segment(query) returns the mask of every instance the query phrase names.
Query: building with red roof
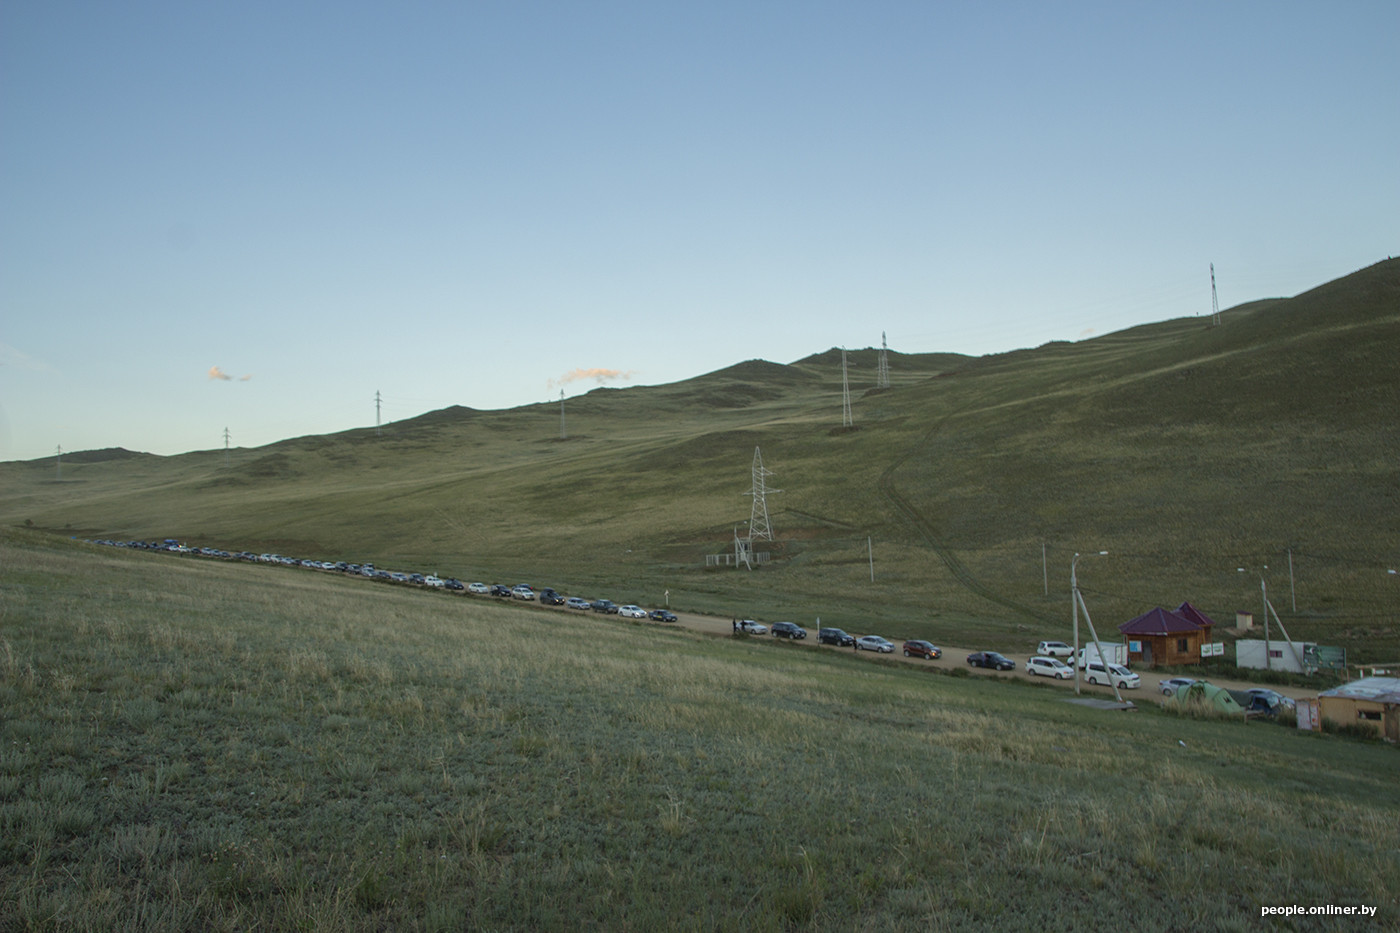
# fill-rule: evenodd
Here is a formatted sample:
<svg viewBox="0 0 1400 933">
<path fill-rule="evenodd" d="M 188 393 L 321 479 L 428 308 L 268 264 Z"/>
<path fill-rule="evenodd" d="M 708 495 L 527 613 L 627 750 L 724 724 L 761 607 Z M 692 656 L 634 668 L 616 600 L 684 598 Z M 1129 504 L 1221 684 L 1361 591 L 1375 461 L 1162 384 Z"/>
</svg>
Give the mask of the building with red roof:
<svg viewBox="0 0 1400 933">
<path fill-rule="evenodd" d="M 1215 623 L 1188 602 L 1184 602 L 1176 611 L 1170 611 L 1158 607 L 1118 627 L 1129 645 L 1129 664 L 1150 668 L 1160 666 L 1176 666 L 1200 663 L 1202 645 L 1211 643 L 1211 635 Z"/>
</svg>

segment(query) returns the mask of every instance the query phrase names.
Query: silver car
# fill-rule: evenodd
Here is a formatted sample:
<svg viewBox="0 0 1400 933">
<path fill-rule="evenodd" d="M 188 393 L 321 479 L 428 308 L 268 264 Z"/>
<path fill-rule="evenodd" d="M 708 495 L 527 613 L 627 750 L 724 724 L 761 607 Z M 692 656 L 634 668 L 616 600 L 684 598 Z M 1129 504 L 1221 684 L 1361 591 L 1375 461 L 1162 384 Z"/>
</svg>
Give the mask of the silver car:
<svg viewBox="0 0 1400 933">
<path fill-rule="evenodd" d="M 895 647 L 893 643 L 878 635 L 867 635 L 856 639 L 854 646 L 855 650 L 862 650 L 875 651 L 881 653 L 893 653 Z"/>
</svg>

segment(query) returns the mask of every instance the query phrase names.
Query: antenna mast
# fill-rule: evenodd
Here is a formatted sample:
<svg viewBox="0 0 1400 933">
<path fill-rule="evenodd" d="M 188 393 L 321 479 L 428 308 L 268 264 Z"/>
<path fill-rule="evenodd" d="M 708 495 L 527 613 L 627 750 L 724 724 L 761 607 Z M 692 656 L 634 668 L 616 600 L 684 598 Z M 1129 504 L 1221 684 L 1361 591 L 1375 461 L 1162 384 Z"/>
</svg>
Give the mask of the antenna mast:
<svg viewBox="0 0 1400 933">
<path fill-rule="evenodd" d="M 564 390 L 560 389 L 560 439 L 563 440 L 567 438 L 565 426 L 565 404 L 564 406 L 565 395 Z"/>
<path fill-rule="evenodd" d="M 226 427 L 223 433 L 224 445 L 224 465 L 226 469 L 229 465 L 229 453 L 230 433 L 228 428 Z"/>
<path fill-rule="evenodd" d="M 1212 326 L 1220 325 L 1220 315 L 1217 296 L 1214 266 L 1212 261 L 1210 265 L 1210 271 L 1212 295 Z"/>
<path fill-rule="evenodd" d="M 884 389 L 888 389 L 890 385 L 889 378 L 889 366 L 888 362 L 886 334 L 882 330 L 882 345 L 878 359 L 877 372 L 877 388 Z"/>
<path fill-rule="evenodd" d="M 62 452 L 61 445 L 56 446 L 56 479 L 61 481 L 61 456 Z"/>
<path fill-rule="evenodd" d="M 381 396 L 379 390 L 376 390 L 375 396 L 376 418 L 376 436 L 380 436 L 380 422 Z"/>
<path fill-rule="evenodd" d="M 842 392 L 843 418 L 842 427 L 847 428 L 853 426 L 847 369 L 848 369 L 846 348 L 842 347 Z"/>
</svg>

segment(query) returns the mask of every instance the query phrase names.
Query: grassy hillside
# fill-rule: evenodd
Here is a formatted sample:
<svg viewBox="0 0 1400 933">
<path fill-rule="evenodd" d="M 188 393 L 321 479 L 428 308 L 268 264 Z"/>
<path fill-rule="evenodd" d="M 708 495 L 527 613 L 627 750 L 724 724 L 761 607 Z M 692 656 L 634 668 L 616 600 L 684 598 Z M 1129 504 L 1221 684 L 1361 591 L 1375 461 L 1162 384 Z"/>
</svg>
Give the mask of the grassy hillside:
<svg viewBox="0 0 1400 933">
<path fill-rule="evenodd" d="M 1130 716 L 1070 705 L 1058 690 L 995 678 L 946 676 L 837 651 L 696 634 L 586 615 L 563 624 L 559 614 L 311 573 L 101 548 L 33 533 L 0 532 L 0 928 L 65 930 L 704 929 L 728 930 L 1257 929 L 1263 905 L 1363 905 L 1380 911 L 1373 919 L 1347 918 L 1347 930 L 1393 929 L 1397 911 L 1400 790 L 1393 747 L 1273 726 L 1180 718 L 1151 706 Z M 1335 919 L 1301 918 L 1283 929 L 1333 929 Z"/>
<path fill-rule="evenodd" d="M 68 463 L 57 483 L 50 462 L 0 464 L 0 522 L 100 536 L 163 537 L 317 557 L 343 557 L 476 579 L 546 583 L 577 594 L 681 607 L 842 625 L 1015 649 L 1068 633 L 1068 575 L 1073 553 L 1087 553 L 1079 573 L 1095 622 L 1106 630 L 1155 606 L 1190 600 L 1225 625 L 1240 608 L 1262 617 L 1261 579 L 1292 636 L 1346 646 L 1353 660 L 1400 661 L 1400 562 L 1400 353 L 1400 260 L 1386 261 L 1296 297 L 1257 302 L 1227 311 L 1217 328 L 1200 318 L 1162 322 L 1090 340 L 985 357 L 891 354 L 892 388 L 875 391 L 876 350 L 850 353 L 855 431 L 842 432 L 840 352 L 827 351 L 787 365 L 754 360 L 674 385 L 597 390 L 566 403 L 567 437 L 561 437 L 557 404 L 487 412 L 456 407 L 374 430 L 295 439 L 255 450 L 197 452 L 177 457 L 113 457 Z M 757 445 L 769 470 L 775 561 L 758 572 L 704 570 L 704 555 L 724 551 L 749 515 L 750 462 Z"/>
</svg>

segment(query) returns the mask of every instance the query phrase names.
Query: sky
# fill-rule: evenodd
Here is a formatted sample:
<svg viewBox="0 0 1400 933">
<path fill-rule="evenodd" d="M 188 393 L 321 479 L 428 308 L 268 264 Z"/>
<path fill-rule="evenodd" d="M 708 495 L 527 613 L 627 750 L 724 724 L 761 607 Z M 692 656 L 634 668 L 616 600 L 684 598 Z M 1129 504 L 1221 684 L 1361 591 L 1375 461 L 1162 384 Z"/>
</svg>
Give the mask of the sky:
<svg viewBox="0 0 1400 933">
<path fill-rule="evenodd" d="M 756 357 L 786 363 L 837 346 L 917 352 L 995 353 L 1211 311 L 1213 262 L 1220 307 L 1297 293 L 1400 252 L 1400 3 L 1378 2 L 767 2 L 416 2 L 7 0 L 0 8 L 0 461 L 116 446 L 162 454 L 265 443 L 375 424 L 377 392 L 384 423 L 455 404 L 497 410 L 611 386 L 671 383 Z"/>
</svg>

